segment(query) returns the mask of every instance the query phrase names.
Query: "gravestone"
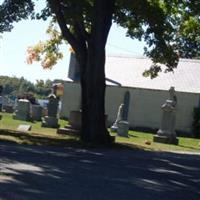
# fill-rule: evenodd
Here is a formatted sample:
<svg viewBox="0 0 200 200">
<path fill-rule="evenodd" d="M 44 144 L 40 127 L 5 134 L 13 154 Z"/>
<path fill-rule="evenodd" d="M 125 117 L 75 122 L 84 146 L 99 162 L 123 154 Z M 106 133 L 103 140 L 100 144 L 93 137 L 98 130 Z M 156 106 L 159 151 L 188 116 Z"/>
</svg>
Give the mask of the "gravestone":
<svg viewBox="0 0 200 200">
<path fill-rule="evenodd" d="M 117 115 L 117 117 L 114 123 L 111 127 L 111 131 L 113 132 L 117 132 L 117 133 L 119 136 L 128 137 L 129 124 L 127 120 L 128 114 L 128 106 L 130 95 L 131 94 L 127 93 L 126 92 L 124 102 L 126 103 L 126 108 L 124 107 L 125 105 L 122 103 L 119 107 Z"/>
<path fill-rule="evenodd" d="M 67 125 L 63 128 L 59 128 L 57 131 L 58 134 L 75 135 L 80 135 L 82 123 L 82 111 L 80 110 L 72 110 L 74 111 L 70 111 L 69 118 L 69 124 Z M 107 127 L 107 119 L 108 117 L 105 113 L 105 123 Z"/>
<path fill-rule="evenodd" d="M 116 132 L 118 128 L 118 123 L 122 120 L 124 119 L 122 118 L 123 112 L 124 104 L 121 104 L 118 109 L 117 117 L 114 123 L 111 127 L 111 131 L 114 132 Z"/>
<path fill-rule="evenodd" d="M 0 112 L 2 111 L 3 99 L 3 97 L 1 95 L 2 95 L 3 87 L 4 86 L 0 85 Z"/>
<path fill-rule="evenodd" d="M 30 131 L 32 127 L 31 125 L 24 125 L 22 124 L 18 126 L 17 131 L 24 132 Z"/>
<path fill-rule="evenodd" d="M 3 100 L 3 109 L 2 107 L 3 112 L 9 113 L 13 113 L 14 111 L 14 102 L 11 97 L 8 97 L 4 96 L 2 100 Z"/>
<path fill-rule="evenodd" d="M 117 134 L 120 136 L 124 137 L 128 137 L 129 123 L 126 121 L 119 121 L 118 123 Z"/>
<path fill-rule="evenodd" d="M 70 124 L 72 128 L 79 130 L 81 129 L 81 111 L 70 111 L 69 121 L 69 125 Z"/>
<path fill-rule="evenodd" d="M 4 112 L 9 113 L 13 113 L 14 111 L 14 109 L 12 105 L 4 105 L 3 108 Z"/>
<path fill-rule="evenodd" d="M 158 134 L 153 137 L 154 142 L 166 143 L 171 144 L 178 144 L 178 140 L 176 137 L 175 127 L 176 119 L 176 111 L 177 99 L 175 93 L 174 87 L 171 87 L 169 91 L 170 97 L 162 106 L 161 109 L 162 109 L 162 113 L 161 126 L 157 133 Z"/>
<path fill-rule="evenodd" d="M 31 110 L 31 114 L 32 120 L 39 121 L 41 121 L 42 117 L 42 106 L 38 105 L 32 105 Z"/>
<path fill-rule="evenodd" d="M 63 128 L 59 128 L 57 131 L 58 134 L 75 135 L 80 135 L 81 127 L 81 116 L 82 114 L 80 110 L 79 111 L 77 110 L 73 110 L 75 111 L 70 111 L 69 120 L 69 125 L 67 125 Z"/>
<path fill-rule="evenodd" d="M 59 101 L 55 94 L 50 94 L 48 97 L 49 101 L 47 105 L 47 113 L 48 115 L 43 118 L 42 121 L 42 127 L 46 127 L 57 128 L 59 127 L 57 115 Z"/>
<path fill-rule="evenodd" d="M 129 105 L 130 103 L 130 92 L 128 91 L 126 91 L 124 95 L 124 101 L 123 102 L 124 106 L 123 110 L 122 115 L 123 120 L 128 120 Z"/>
<path fill-rule="evenodd" d="M 2 112 L 3 102 L 3 98 L 0 94 L 0 112 Z"/>
<path fill-rule="evenodd" d="M 17 104 L 16 109 L 13 115 L 13 119 L 23 120 L 28 121 L 30 120 L 30 104 L 29 100 L 25 99 L 22 99 L 18 100 Z"/>
</svg>

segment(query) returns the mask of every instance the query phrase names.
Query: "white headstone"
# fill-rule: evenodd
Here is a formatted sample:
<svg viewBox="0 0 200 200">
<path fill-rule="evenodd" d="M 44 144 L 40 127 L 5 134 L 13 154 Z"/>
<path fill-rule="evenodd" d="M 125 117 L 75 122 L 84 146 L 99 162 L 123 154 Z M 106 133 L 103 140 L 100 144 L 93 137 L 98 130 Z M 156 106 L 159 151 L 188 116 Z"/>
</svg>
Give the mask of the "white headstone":
<svg viewBox="0 0 200 200">
<path fill-rule="evenodd" d="M 119 121 L 118 125 L 117 134 L 120 136 L 124 137 L 128 137 L 129 123 L 126 121 Z"/>
<path fill-rule="evenodd" d="M 23 125 L 19 125 L 17 129 L 17 131 L 19 131 L 26 132 L 31 130 L 32 126 L 30 125 L 25 125 L 21 124 Z"/>
<path fill-rule="evenodd" d="M 118 109 L 117 117 L 114 123 L 111 128 L 111 131 L 117 131 L 118 127 L 118 124 L 122 119 L 123 112 L 124 104 L 121 104 Z"/>
</svg>

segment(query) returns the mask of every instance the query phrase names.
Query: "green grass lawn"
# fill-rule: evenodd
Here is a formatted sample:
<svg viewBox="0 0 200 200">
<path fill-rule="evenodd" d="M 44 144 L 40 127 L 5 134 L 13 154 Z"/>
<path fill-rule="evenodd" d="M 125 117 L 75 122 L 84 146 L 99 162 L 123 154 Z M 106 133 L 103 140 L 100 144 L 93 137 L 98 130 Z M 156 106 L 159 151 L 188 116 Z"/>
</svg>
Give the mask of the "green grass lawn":
<svg viewBox="0 0 200 200">
<path fill-rule="evenodd" d="M 71 145 L 80 147 L 82 144 L 77 136 L 60 135 L 56 133 L 57 129 L 49 128 L 45 128 L 41 127 L 41 122 L 29 122 L 18 120 L 12 119 L 12 114 L 2 113 L 3 117 L 0 121 L 0 140 L 6 141 L 10 141 L 24 144 L 45 145 Z M 200 139 L 187 138 L 179 137 L 179 145 L 170 145 L 158 143 L 153 143 L 153 134 L 133 131 L 129 131 L 129 136 L 128 138 L 116 136 L 116 144 L 124 144 L 130 147 L 143 149 L 147 150 L 162 151 L 179 151 L 200 152 Z M 24 133 L 20 133 L 16 131 L 17 127 L 21 124 L 28 124 L 32 125 L 31 131 Z M 59 120 L 60 127 L 64 127 L 68 122 L 63 120 Z M 147 140 L 151 144 L 145 144 Z"/>
<path fill-rule="evenodd" d="M 179 141 L 179 144 L 177 145 L 165 144 L 157 143 L 153 142 L 153 138 L 154 134 L 150 133 L 146 133 L 133 131 L 129 131 L 129 136 L 128 138 L 120 137 L 118 136 L 116 139 L 117 142 L 122 143 L 131 144 L 135 145 L 139 148 L 142 148 L 147 150 L 164 151 L 183 151 L 196 152 L 200 152 L 200 139 L 178 137 Z M 149 140 L 150 144 L 145 144 L 147 140 L 148 142 Z"/>
<path fill-rule="evenodd" d="M 31 122 L 18 120 L 12 119 L 12 114 L 5 113 L 1 113 L 3 116 L 2 120 L 0 122 L 0 129 L 5 129 L 16 130 L 19 125 L 22 124 L 27 124 L 32 125 L 32 130 L 29 132 L 33 132 L 50 135 L 54 135 L 54 137 L 56 133 L 56 129 L 50 128 L 42 128 L 41 126 L 41 122 Z M 61 127 L 64 127 L 67 123 L 67 122 L 63 120 L 59 120 L 59 123 Z"/>
<path fill-rule="evenodd" d="M 14 142 L 24 144 L 45 145 L 62 145 L 71 144 L 76 142 L 78 143 L 79 138 L 75 137 L 77 136 L 60 135 L 56 133 L 57 129 L 51 128 L 47 128 L 41 127 L 41 122 L 30 122 L 18 120 L 16 120 L 12 118 L 12 114 L 5 113 L 1 113 L 2 117 L 2 120 L 0 120 L 0 140 Z M 32 126 L 32 127 L 31 131 L 19 133 L 20 132 L 16 131 L 17 127 L 21 124 L 28 124 Z M 63 120 L 59 120 L 60 127 L 64 127 L 68 122 Z"/>
</svg>

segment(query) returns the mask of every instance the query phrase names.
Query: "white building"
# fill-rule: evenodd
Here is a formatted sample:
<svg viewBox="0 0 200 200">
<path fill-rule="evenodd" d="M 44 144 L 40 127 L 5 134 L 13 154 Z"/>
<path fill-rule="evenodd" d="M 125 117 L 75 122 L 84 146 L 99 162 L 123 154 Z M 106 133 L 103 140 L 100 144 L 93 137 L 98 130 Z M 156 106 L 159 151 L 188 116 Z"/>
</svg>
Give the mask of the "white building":
<svg viewBox="0 0 200 200">
<path fill-rule="evenodd" d="M 126 103 L 126 114 L 131 127 L 137 129 L 137 128 L 148 129 L 158 129 L 160 126 L 162 110 L 161 112 L 161 106 L 169 97 L 169 93 L 168 91 L 171 86 L 174 86 L 176 91 L 177 101 L 176 130 L 186 133 L 190 133 L 193 119 L 193 111 L 194 107 L 198 107 L 200 102 L 200 60 L 181 59 L 177 68 L 174 72 L 166 73 L 161 73 L 158 78 L 152 79 L 143 77 L 142 73 L 151 66 L 151 60 L 144 58 L 107 56 L 106 61 L 106 72 L 107 84 L 105 101 L 106 103 L 106 114 L 108 114 L 108 121 L 110 126 L 115 121 L 118 109 L 121 103 Z M 68 80 L 64 82 L 64 94 L 62 102 L 61 117 L 68 118 L 71 110 L 79 110 L 80 106 L 80 87 L 79 83 Z"/>
</svg>

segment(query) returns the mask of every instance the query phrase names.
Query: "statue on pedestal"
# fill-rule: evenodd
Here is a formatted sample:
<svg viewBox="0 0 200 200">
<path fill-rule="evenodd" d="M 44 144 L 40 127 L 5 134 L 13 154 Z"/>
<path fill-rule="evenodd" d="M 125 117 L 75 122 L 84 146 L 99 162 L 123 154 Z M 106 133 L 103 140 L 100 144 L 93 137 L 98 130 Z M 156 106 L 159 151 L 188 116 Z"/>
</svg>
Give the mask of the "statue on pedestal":
<svg viewBox="0 0 200 200">
<path fill-rule="evenodd" d="M 124 104 L 123 103 L 119 106 L 118 110 L 117 117 L 114 123 L 111 128 L 111 131 L 115 132 L 116 130 L 117 132 L 118 127 L 118 123 L 123 120 L 122 118 L 123 114 Z"/>
<path fill-rule="evenodd" d="M 177 104 L 177 98 L 175 92 L 175 88 L 174 87 L 170 87 L 169 92 L 169 96 L 170 98 L 168 99 L 172 101 L 172 106 L 175 108 Z"/>
<path fill-rule="evenodd" d="M 48 97 L 49 101 L 47 105 L 47 113 L 48 115 L 43 118 L 42 121 L 42 126 L 45 127 L 57 128 L 59 127 L 57 115 L 59 102 L 59 97 L 56 96 L 56 87 L 54 87 L 52 88 L 52 92 Z"/>
<path fill-rule="evenodd" d="M 167 143 L 178 144 L 178 140 L 176 137 L 175 127 L 176 119 L 176 114 L 177 98 L 175 94 L 175 90 L 172 86 L 169 90 L 169 99 L 161 106 L 162 112 L 161 127 L 158 131 L 156 136 L 154 136 L 154 141 L 156 142 Z"/>
</svg>

